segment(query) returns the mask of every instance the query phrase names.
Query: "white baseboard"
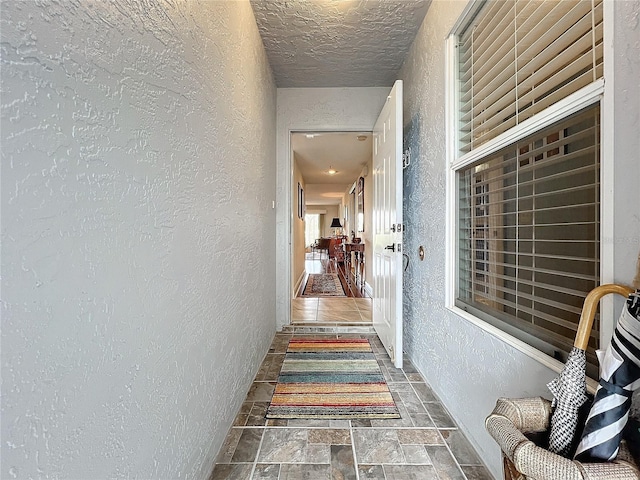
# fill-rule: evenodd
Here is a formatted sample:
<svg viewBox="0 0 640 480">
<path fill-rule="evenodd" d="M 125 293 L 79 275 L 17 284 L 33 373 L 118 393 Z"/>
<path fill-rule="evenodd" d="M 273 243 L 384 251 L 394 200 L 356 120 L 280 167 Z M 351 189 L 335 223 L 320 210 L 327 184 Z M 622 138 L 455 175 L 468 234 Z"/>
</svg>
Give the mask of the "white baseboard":
<svg viewBox="0 0 640 480">
<path fill-rule="evenodd" d="M 301 290 L 304 286 L 304 281 L 307 276 L 307 272 L 304 269 L 301 275 L 296 282 L 294 287 L 293 294 L 293 298 L 295 298 L 300 294 L 302 293 Z"/>
<path fill-rule="evenodd" d="M 365 292 L 368 297 L 373 298 L 373 289 L 371 285 L 369 285 L 365 280 L 364 284 L 364 288 Z"/>
</svg>

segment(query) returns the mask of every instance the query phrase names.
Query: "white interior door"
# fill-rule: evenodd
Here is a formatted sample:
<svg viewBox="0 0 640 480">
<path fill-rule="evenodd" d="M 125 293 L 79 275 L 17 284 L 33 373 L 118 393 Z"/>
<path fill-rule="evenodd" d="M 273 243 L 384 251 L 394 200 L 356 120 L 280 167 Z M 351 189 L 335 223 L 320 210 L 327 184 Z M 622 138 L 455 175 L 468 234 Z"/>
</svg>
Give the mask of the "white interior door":
<svg viewBox="0 0 640 480">
<path fill-rule="evenodd" d="M 375 125 L 373 143 L 374 204 L 373 211 L 373 273 L 374 277 L 373 318 L 374 328 L 395 366 L 402 369 L 402 347 L 403 324 L 402 311 L 402 269 L 403 263 L 402 248 L 403 200 L 402 177 L 402 80 L 397 80 L 394 85 Z"/>
</svg>

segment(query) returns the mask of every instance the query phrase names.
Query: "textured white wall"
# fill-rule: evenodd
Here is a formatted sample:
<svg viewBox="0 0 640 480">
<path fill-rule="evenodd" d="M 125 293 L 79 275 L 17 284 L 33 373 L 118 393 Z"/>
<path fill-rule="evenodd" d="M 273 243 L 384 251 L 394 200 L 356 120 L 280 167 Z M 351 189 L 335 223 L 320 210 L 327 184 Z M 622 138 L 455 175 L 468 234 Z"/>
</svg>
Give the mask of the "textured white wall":
<svg viewBox="0 0 640 480">
<path fill-rule="evenodd" d="M 613 41 L 614 48 L 613 65 L 614 77 L 613 81 L 615 124 L 613 128 L 614 138 L 615 177 L 613 186 L 615 209 L 614 229 L 603 241 L 614 241 L 614 282 L 630 284 L 635 275 L 635 262 L 640 250 L 640 186 L 640 100 L 640 1 L 612 1 L 614 10 Z"/>
<path fill-rule="evenodd" d="M 278 88 L 277 93 L 277 173 L 276 270 L 277 285 L 276 302 L 277 329 L 289 323 L 290 313 L 291 286 L 295 279 L 291 279 L 291 246 L 292 218 L 290 206 L 292 202 L 291 193 L 296 194 L 296 190 L 291 187 L 293 170 L 291 157 L 290 134 L 296 131 L 371 131 L 392 86 L 387 87 L 341 88 Z M 326 214 L 327 222 L 331 223 L 331 218 Z"/>
<path fill-rule="evenodd" d="M 170 2 L 115 0 L 107 2 L 2 1 L 2 380 L 2 478 L 205 478 L 275 332 L 274 212 L 270 205 L 275 196 L 275 86 L 248 1 L 220 2 L 204 1 Z"/>
<path fill-rule="evenodd" d="M 445 198 L 446 172 L 445 137 L 445 39 L 467 2 L 433 1 L 400 74 L 405 83 L 405 147 L 412 147 L 412 164 L 404 173 L 404 216 L 407 227 L 405 235 L 405 251 L 412 258 L 404 279 L 405 348 L 408 355 L 425 376 L 474 445 L 496 478 L 502 477 L 499 449 L 484 429 L 484 419 L 492 410 L 498 397 L 551 396 L 545 384 L 555 376 L 554 372 L 492 335 L 445 309 Z M 616 49 L 621 72 L 616 72 L 616 89 L 620 88 L 620 108 L 615 123 L 625 124 L 628 134 L 616 136 L 616 143 L 624 157 L 622 162 L 631 173 L 619 169 L 616 181 L 616 217 L 627 218 L 629 235 L 638 235 L 638 136 L 630 133 L 638 130 L 638 26 L 637 2 L 616 2 L 618 11 L 625 10 L 626 15 L 618 14 L 616 20 L 617 42 L 626 42 Z M 632 242 L 625 236 L 617 241 L 616 271 L 622 273 L 615 278 L 628 283 L 631 279 L 637 241 Z M 427 253 L 426 261 L 420 262 L 417 254 L 419 245 L 424 245 Z M 636 205 L 633 212 L 630 216 L 628 205 Z M 635 16 L 629 12 L 635 9 Z"/>
</svg>

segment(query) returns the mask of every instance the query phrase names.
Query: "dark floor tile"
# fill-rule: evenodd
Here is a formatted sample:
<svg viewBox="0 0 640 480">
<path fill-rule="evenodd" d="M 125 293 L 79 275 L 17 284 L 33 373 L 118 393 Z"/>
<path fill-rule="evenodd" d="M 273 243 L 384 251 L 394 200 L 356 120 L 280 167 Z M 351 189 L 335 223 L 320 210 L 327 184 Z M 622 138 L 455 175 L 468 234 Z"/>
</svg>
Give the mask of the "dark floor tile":
<svg viewBox="0 0 640 480">
<path fill-rule="evenodd" d="M 410 414 L 423 414 L 427 412 L 423 404 L 408 383 L 406 384 L 401 384 L 409 387 L 408 390 L 403 389 L 397 392 L 402 402 L 405 406 Z M 398 384 L 390 384 L 390 390 L 392 387 Z"/>
<path fill-rule="evenodd" d="M 265 358 L 256 376 L 256 381 L 276 381 L 278 377 L 284 358 L 284 354 L 279 354 L 269 353 Z"/>
<path fill-rule="evenodd" d="M 435 429 L 398 429 L 397 434 L 399 442 L 404 445 L 418 444 L 425 445 L 443 445 L 444 443 L 439 431 Z"/>
<path fill-rule="evenodd" d="M 280 464 L 257 464 L 253 475 L 251 480 L 278 480 L 280 472 Z"/>
<path fill-rule="evenodd" d="M 288 420 L 286 419 L 267 419 L 266 424 L 266 426 L 275 426 L 284 427 L 288 426 Z"/>
<path fill-rule="evenodd" d="M 269 428 L 265 431 L 258 461 L 262 463 L 305 463 L 307 460 L 307 430 L 300 428 Z"/>
<path fill-rule="evenodd" d="M 492 476 L 484 466 L 471 466 L 467 465 L 461 467 L 465 475 L 467 480 L 493 480 Z"/>
<path fill-rule="evenodd" d="M 430 416 L 426 413 L 422 414 L 409 414 L 414 426 L 417 427 L 435 428 L 435 425 L 432 420 Z"/>
<path fill-rule="evenodd" d="M 238 414 L 235 419 L 233 423 L 233 426 L 238 427 L 246 426 L 249 415 L 247 414 Z"/>
<path fill-rule="evenodd" d="M 446 410 L 444 408 L 439 402 L 432 402 L 424 404 L 433 421 L 438 428 L 456 428 L 457 426 Z"/>
<path fill-rule="evenodd" d="M 311 428 L 313 427 L 320 428 L 325 427 L 329 427 L 330 422 L 329 420 L 315 419 L 289 419 L 288 426 L 293 427 Z"/>
<path fill-rule="evenodd" d="M 281 467 L 279 480 L 331 480 L 331 465 L 303 464 L 282 464 Z"/>
<path fill-rule="evenodd" d="M 253 402 L 270 402 L 272 398 L 274 391 L 276 382 L 254 382 L 251 387 L 247 395 L 246 401 Z"/>
<path fill-rule="evenodd" d="M 310 429 L 308 433 L 308 444 L 322 444 L 345 445 L 351 445 L 351 440 L 350 431 L 347 429 Z"/>
<path fill-rule="evenodd" d="M 414 365 L 413 365 L 411 361 L 405 358 L 404 360 L 403 358 L 403 368 L 402 370 L 406 373 L 404 374 L 411 373 L 416 373 L 418 372 Z"/>
<path fill-rule="evenodd" d="M 371 421 L 370 419 L 352 419 L 351 422 L 352 427 L 356 428 L 361 427 L 370 427 L 372 426 Z"/>
<path fill-rule="evenodd" d="M 438 474 L 432 465 L 384 465 L 384 471 L 387 479 L 400 480 L 439 480 Z"/>
<path fill-rule="evenodd" d="M 482 465 L 474 449 L 462 433 L 458 430 L 442 430 L 441 433 L 455 458 L 460 465 Z"/>
<path fill-rule="evenodd" d="M 353 450 L 351 445 L 331 445 L 331 476 L 332 480 L 356 480 L 355 462 L 353 456 Z"/>
<path fill-rule="evenodd" d="M 431 389 L 426 383 L 422 382 L 413 382 L 412 385 L 418 396 L 423 402 L 438 402 L 437 398 Z"/>
<path fill-rule="evenodd" d="M 232 428 L 227 435 L 226 439 L 221 448 L 215 463 L 230 463 L 242 434 L 243 430 L 238 428 Z"/>
<path fill-rule="evenodd" d="M 360 480 L 384 480 L 386 479 L 382 465 L 358 465 L 358 472 Z"/>
<path fill-rule="evenodd" d="M 209 480 L 250 480 L 253 464 L 249 463 L 250 464 L 219 464 L 215 466 L 212 474 L 209 478 Z"/>
<path fill-rule="evenodd" d="M 414 372 L 416 373 L 406 373 L 406 375 L 407 379 L 411 382 L 424 382 L 424 378 L 420 373 Z"/>
<path fill-rule="evenodd" d="M 444 446 L 426 446 L 427 451 L 435 467 L 440 480 L 465 480 L 464 476 L 459 467 L 447 448 Z"/>
<path fill-rule="evenodd" d="M 231 459 L 231 463 L 253 462 L 255 460 L 264 429 L 260 428 L 242 429 L 242 433 L 232 458 Z"/>
<path fill-rule="evenodd" d="M 402 451 L 405 458 L 407 464 L 416 465 L 430 465 L 433 463 L 427 453 L 424 445 L 401 445 Z"/>
<path fill-rule="evenodd" d="M 250 414 L 253 407 L 253 402 L 244 402 L 240 408 L 240 411 L 233 422 L 234 427 L 241 427 L 247 425 L 247 417 L 248 419 Z"/>
<path fill-rule="evenodd" d="M 358 463 L 369 464 L 383 464 L 388 463 L 395 464 L 404 463 L 405 461 L 395 429 L 355 429 L 353 432 L 353 439 L 356 456 Z"/>
</svg>

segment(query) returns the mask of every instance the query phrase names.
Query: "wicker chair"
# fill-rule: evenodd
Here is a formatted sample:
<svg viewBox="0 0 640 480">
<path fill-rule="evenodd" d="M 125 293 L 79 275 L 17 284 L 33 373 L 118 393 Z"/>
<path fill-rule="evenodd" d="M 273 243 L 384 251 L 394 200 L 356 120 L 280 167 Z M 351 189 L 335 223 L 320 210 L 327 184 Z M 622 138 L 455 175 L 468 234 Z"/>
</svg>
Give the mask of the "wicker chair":
<svg viewBox="0 0 640 480">
<path fill-rule="evenodd" d="M 517 399 L 498 399 L 495 409 L 487 418 L 485 424 L 487 430 L 502 449 L 505 480 L 640 480 L 640 471 L 624 440 L 621 444 L 619 452 L 615 460 L 611 462 L 593 463 L 582 463 L 554 454 L 539 446 L 526 436 L 534 437 L 547 432 L 550 426 L 551 412 L 551 402 L 540 397 Z M 628 287 L 610 284 L 597 287 L 587 296 L 578 328 L 575 346 L 585 350 L 598 303 L 601 297 L 610 293 L 627 295 L 634 290 Z"/>
<path fill-rule="evenodd" d="M 504 475 L 506 480 L 640 480 L 640 472 L 628 450 L 626 443 L 622 442 L 618 456 L 615 461 L 603 463 L 581 463 L 552 453 L 536 444 L 525 435 L 546 432 L 549 427 L 551 412 L 551 402 L 540 397 L 519 399 L 498 399 L 496 407 L 486 420 L 486 428 L 499 445 L 503 453 Z"/>
</svg>

